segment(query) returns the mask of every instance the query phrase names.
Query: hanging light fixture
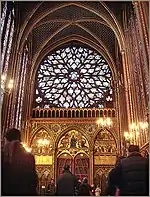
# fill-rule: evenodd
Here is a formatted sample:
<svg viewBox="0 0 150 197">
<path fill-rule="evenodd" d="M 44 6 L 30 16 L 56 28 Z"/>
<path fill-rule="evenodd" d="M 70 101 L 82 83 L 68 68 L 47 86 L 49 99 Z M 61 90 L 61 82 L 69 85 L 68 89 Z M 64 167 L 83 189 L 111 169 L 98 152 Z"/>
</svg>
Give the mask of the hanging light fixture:
<svg viewBox="0 0 150 197">
<path fill-rule="evenodd" d="M 128 131 L 124 132 L 124 136 L 126 141 L 130 142 L 132 140 L 133 136 L 134 135 L 130 132 L 126 132 Z"/>
<path fill-rule="evenodd" d="M 97 121 L 97 123 L 98 127 L 102 127 L 102 128 L 106 127 L 110 128 L 111 127 L 113 123 L 111 119 L 107 117 L 108 118 L 99 118 Z"/>
<path fill-rule="evenodd" d="M 40 139 L 37 141 L 39 147 L 40 146 L 48 146 L 50 143 L 50 141 L 46 139 Z"/>
<path fill-rule="evenodd" d="M 139 122 L 139 128 L 143 130 L 148 129 L 148 122 Z"/>
</svg>

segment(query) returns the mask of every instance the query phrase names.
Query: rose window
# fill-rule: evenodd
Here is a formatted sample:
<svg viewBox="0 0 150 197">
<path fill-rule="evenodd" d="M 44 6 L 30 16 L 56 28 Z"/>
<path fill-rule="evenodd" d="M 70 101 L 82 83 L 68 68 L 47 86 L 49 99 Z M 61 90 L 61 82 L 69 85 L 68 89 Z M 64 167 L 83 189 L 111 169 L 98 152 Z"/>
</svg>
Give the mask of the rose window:
<svg viewBox="0 0 150 197">
<path fill-rule="evenodd" d="M 53 53 L 47 56 L 42 62 L 39 67 L 37 72 L 36 95 L 36 107 L 42 107 L 47 108 L 51 107 L 70 108 L 84 108 L 92 107 L 103 108 L 106 102 L 112 102 L 113 98 L 113 92 L 111 86 L 112 74 L 110 68 L 104 58 L 97 52 L 93 50 L 86 48 L 73 46 L 60 49 Z"/>
</svg>

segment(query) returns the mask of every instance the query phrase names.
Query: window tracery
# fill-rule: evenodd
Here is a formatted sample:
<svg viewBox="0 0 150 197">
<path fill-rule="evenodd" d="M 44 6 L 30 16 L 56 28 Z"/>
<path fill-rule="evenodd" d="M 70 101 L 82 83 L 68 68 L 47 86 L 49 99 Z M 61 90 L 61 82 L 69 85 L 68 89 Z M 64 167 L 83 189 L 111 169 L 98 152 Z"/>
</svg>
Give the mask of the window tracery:
<svg viewBox="0 0 150 197">
<path fill-rule="evenodd" d="M 5 78 L 6 80 L 7 76 L 9 62 L 11 51 L 13 35 L 14 35 L 14 8 L 13 4 L 12 6 L 9 5 L 13 2 L 5 2 L 2 10 L 1 21 L 1 36 L 2 34 L 1 41 L 2 41 L 1 48 L 2 53 L 1 54 L 1 74 L 6 77 Z M 3 98 L 4 94 L 3 89 L 2 87 L 1 96 L 1 102 L 3 102 Z M 3 86 L 5 87 L 7 83 L 5 79 Z"/>
<path fill-rule="evenodd" d="M 6 1 L 3 8 L 1 18 L 1 33 L 3 30 L 5 21 L 7 9 L 7 1 Z"/>
<path fill-rule="evenodd" d="M 62 48 L 51 54 L 46 57 L 40 65 L 37 72 L 36 97 L 35 95 L 36 107 L 42 107 L 46 108 L 53 107 L 77 108 L 90 107 L 94 107 L 103 108 L 106 102 L 113 102 L 113 93 L 111 85 L 112 75 L 110 68 L 105 60 L 100 54 L 93 50 L 87 48 L 72 46 L 74 47 L 70 47 Z"/>
<path fill-rule="evenodd" d="M 11 49 L 12 41 L 14 30 L 14 8 L 13 6 L 11 10 L 8 8 L 9 6 L 7 2 L 6 1 L 2 12 L 1 25 L 2 41 L 2 58 L 1 62 L 2 66 L 1 68 L 2 70 L 2 74 L 7 74 L 8 67 L 8 63 Z"/>
<path fill-rule="evenodd" d="M 20 84 L 20 85 L 17 92 L 16 93 L 16 97 L 15 97 L 17 105 L 15 104 L 14 109 L 12 115 L 13 116 L 12 125 L 15 125 L 15 128 L 21 129 L 22 114 L 23 106 L 23 101 L 25 94 L 24 96 L 25 90 L 26 76 L 27 70 L 27 66 L 29 62 L 29 51 L 28 44 L 26 43 L 21 54 L 20 53 L 19 66 L 16 80 L 16 84 Z M 17 109 L 16 107 L 17 106 Z"/>
</svg>

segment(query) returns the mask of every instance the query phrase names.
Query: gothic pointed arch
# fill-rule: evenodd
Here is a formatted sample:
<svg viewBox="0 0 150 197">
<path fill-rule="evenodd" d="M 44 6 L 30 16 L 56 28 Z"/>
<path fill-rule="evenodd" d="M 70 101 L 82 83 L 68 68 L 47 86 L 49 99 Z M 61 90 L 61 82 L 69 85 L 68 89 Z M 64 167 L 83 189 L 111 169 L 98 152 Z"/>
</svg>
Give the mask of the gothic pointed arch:
<svg viewBox="0 0 150 197">
<path fill-rule="evenodd" d="M 54 42 L 51 41 L 47 43 L 47 45 L 42 49 L 40 53 L 37 57 L 33 64 L 34 65 L 32 71 L 30 75 L 33 80 L 35 79 L 35 75 L 39 65 L 43 58 L 50 53 L 58 48 L 61 48 L 62 46 L 69 45 L 69 43 L 80 43 L 80 45 L 81 45 L 92 48 L 98 52 L 105 58 L 109 65 L 112 71 L 113 76 L 114 80 L 117 76 L 116 67 L 114 59 L 112 55 L 108 50 L 106 46 L 106 48 L 101 45 L 101 41 L 100 40 L 98 44 L 96 40 L 93 40 L 93 41 L 87 37 L 82 36 L 84 35 L 77 34 L 71 35 L 71 34 L 67 36 L 63 36 L 63 38 L 60 38 Z M 97 39 L 99 40 L 98 37 Z"/>
<path fill-rule="evenodd" d="M 117 155 L 117 141 L 111 132 L 106 129 L 101 129 L 97 134 L 95 138 L 94 145 L 94 153 L 95 157 L 97 155 Z"/>
<path fill-rule="evenodd" d="M 36 80 L 35 107 L 45 107 L 43 108 L 52 107 L 67 107 L 74 108 L 81 107 L 79 108 L 88 107 L 94 107 L 103 108 L 106 102 L 112 103 L 113 99 L 112 80 L 112 73 L 110 68 L 108 64 L 104 58 L 97 51 L 90 48 L 74 44 L 59 49 L 52 52 L 46 57 L 42 61 L 37 71 Z"/>
<path fill-rule="evenodd" d="M 53 148 L 54 146 L 54 142 L 52 138 L 46 130 L 42 128 L 40 128 L 34 135 L 31 140 L 30 145 L 33 154 L 38 156 L 43 155 L 52 155 Z"/>
<path fill-rule="evenodd" d="M 58 143 L 57 150 L 57 154 L 56 152 L 57 158 L 57 176 L 61 175 L 63 171 L 63 168 L 65 164 L 68 164 L 70 167 L 71 172 L 76 175 L 76 176 L 82 180 L 83 177 L 87 177 L 89 180 L 89 164 L 90 166 L 89 157 L 89 145 L 87 139 L 78 131 L 73 129 L 62 135 Z"/>
<path fill-rule="evenodd" d="M 35 13 L 31 15 L 30 20 L 24 29 L 25 30 L 21 32 L 20 37 L 20 42 L 22 39 L 22 43 L 26 34 L 27 36 L 29 33 L 36 24 L 37 23 L 43 18 L 49 14 L 51 14 L 56 11 L 60 9 L 62 9 L 68 6 L 72 6 L 71 5 L 79 7 L 84 9 L 94 14 L 95 14 L 95 16 L 102 18 L 108 23 L 110 27 L 112 27 L 115 32 L 116 32 L 116 37 L 117 35 L 120 44 L 120 48 L 123 49 L 124 43 L 124 39 L 123 35 L 122 30 L 117 20 L 109 9 L 109 8 L 103 5 L 99 2 L 99 8 L 105 10 L 105 14 L 102 15 L 100 11 L 99 13 L 99 10 L 97 10 L 91 5 L 86 5 L 85 3 L 81 3 L 77 2 L 72 3 L 68 2 L 70 3 L 62 3 L 62 4 L 58 6 L 59 5 L 53 6 L 51 4 L 51 10 L 43 10 L 42 14 L 35 15 Z M 44 3 L 40 5 L 36 11 L 38 13 L 40 13 L 40 10 Z"/>
<path fill-rule="evenodd" d="M 85 176 L 88 180 L 89 183 L 90 166 L 90 160 L 88 155 L 84 153 L 80 153 L 75 156 L 75 160 L 74 164 L 75 166 L 75 170 L 74 170 L 77 177 L 81 180 L 83 180 L 83 179 Z"/>
<path fill-rule="evenodd" d="M 86 138 L 82 133 L 75 129 L 71 129 L 69 130 L 60 137 L 58 142 L 57 145 L 57 155 L 59 155 L 63 153 L 67 153 L 73 156 L 73 157 L 79 153 L 81 152 L 81 150 L 86 153 L 88 153 L 89 149 L 89 144 Z"/>
<path fill-rule="evenodd" d="M 72 171 L 73 173 L 73 157 L 70 153 L 69 151 L 66 151 L 62 152 L 59 156 L 58 154 L 57 161 L 57 177 L 61 175 L 63 173 L 64 167 L 65 165 L 69 165 L 71 173 Z"/>
<path fill-rule="evenodd" d="M 32 144 L 33 139 L 38 132 L 42 130 L 46 133 L 47 133 L 48 137 L 49 135 L 49 127 L 48 129 L 47 125 L 43 125 L 37 126 L 37 124 L 36 123 L 32 124 L 34 125 L 31 129 L 31 133 L 30 137 L 29 146 L 31 146 L 31 142 Z M 50 137 L 53 138 L 53 136 Z M 53 139 L 52 139 L 53 141 L 55 140 Z"/>
</svg>

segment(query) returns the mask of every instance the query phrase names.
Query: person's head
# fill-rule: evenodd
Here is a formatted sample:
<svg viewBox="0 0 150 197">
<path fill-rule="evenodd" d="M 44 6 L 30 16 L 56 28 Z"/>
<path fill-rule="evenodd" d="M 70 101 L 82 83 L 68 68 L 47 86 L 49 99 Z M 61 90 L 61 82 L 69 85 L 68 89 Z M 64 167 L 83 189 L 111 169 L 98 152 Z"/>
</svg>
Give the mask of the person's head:
<svg viewBox="0 0 150 197">
<path fill-rule="evenodd" d="M 12 141 L 16 140 L 21 142 L 21 134 L 19 130 L 15 128 L 11 128 L 13 129 L 9 129 L 6 133 L 4 137 L 5 137 L 5 138 L 8 142 L 12 142 Z"/>
<path fill-rule="evenodd" d="M 78 178 L 78 183 L 82 184 L 80 183 L 83 182 L 79 179 Z"/>
<path fill-rule="evenodd" d="M 78 178 L 77 176 L 77 181 L 80 182 L 81 181 L 79 176 Z"/>
<path fill-rule="evenodd" d="M 51 179 L 50 184 L 54 184 L 55 183 L 54 179 Z"/>
<path fill-rule="evenodd" d="M 94 188 L 94 184 L 91 184 L 91 187 Z"/>
<path fill-rule="evenodd" d="M 87 177 L 84 177 L 83 179 L 83 183 L 88 183 L 88 181 Z"/>
<path fill-rule="evenodd" d="M 64 169 L 64 171 L 69 171 L 70 167 L 68 164 L 65 164 Z"/>
<path fill-rule="evenodd" d="M 140 150 L 138 145 L 130 145 L 128 149 L 129 154 L 134 152 L 138 152 L 139 154 Z"/>
</svg>

